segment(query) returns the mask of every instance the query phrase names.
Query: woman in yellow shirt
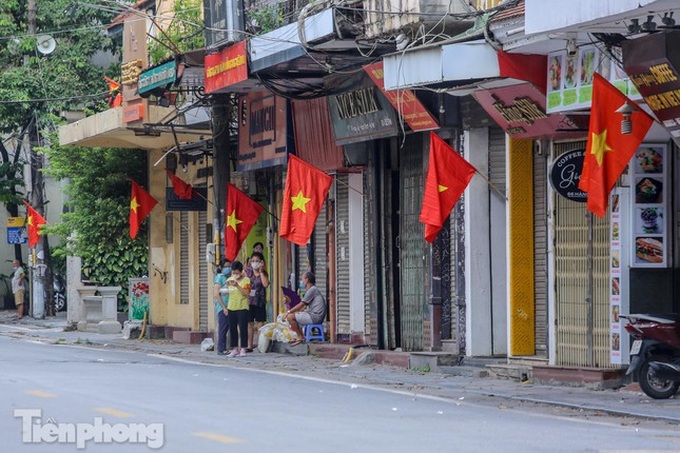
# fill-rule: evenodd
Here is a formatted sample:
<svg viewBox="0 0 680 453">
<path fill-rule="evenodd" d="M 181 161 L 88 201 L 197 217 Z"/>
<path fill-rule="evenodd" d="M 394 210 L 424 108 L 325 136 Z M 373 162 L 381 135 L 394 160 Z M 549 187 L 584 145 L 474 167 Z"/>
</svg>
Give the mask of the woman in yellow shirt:
<svg viewBox="0 0 680 453">
<path fill-rule="evenodd" d="M 243 269 L 243 265 L 240 261 L 236 260 L 232 262 L 231 271 L 231 277 L 227 279 L 226 283 L 229 290 L 228 316 L 230 327 L 230 341 L 233 348 L 228 357 L 242 357 L 246 356 L 246 348 L 248 340 L 249 304 L 248 296 L 250 295 L 250 281 Z M 238 346 L 240 337 L 240 353 Z"/>
</svg>

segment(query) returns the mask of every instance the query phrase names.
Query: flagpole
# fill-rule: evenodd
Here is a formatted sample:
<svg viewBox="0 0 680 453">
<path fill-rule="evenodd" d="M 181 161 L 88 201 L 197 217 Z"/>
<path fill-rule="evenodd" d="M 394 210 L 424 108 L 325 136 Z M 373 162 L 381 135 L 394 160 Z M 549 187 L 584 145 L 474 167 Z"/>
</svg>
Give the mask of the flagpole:
<svg viewBox="0 0 680 453">
<path fill-rule="evenodd" d="M 586 339 L 587 356 L 586 361 L 587 366 L 592 367 L 593 365 L 593 330 L 594 326 L 593 313 L 593 286 L 594 282 L 593 271 L 593 214 L 587 211 L 587 270 L 586 303 L 586 322 L 587 326 Z"/>
<path fill-rule="evenodd" d="M 489 187 L 500 195 L 505 201 L 509 201 L 506 195 L 492 183 L 491 182 L 486 176 L 479 172 L 479 170 L 475 169 L 476 174 L 477 174 L 483 178 Z"/>
<path fill-rule="evenodd" d="M 336 181 L 342 184 L 349 189 L 353 190 L 354 191 L 358 194 L 362 196 L 364 194 L 344 181 L 340 180 L 336 174 L 335 181 Z"/>
</svg>

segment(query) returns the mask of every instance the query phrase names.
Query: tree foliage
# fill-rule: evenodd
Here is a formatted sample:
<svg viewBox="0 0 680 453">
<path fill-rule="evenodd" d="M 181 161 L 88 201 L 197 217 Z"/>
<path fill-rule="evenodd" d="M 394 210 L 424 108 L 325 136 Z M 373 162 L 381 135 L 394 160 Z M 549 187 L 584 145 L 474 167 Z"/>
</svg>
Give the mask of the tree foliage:
<svg viewBox="0 0 680 453">
<path fill-rule="evenodd" d="M 175 0 L 172 19 L 165 29 L 166 19 L 163 24 L 158 24 L 165 28 L 162 32 L 158 31 L 154 40 L 150 41 L 149 46 L 149 56 L 151 64 L 157 64 L 165 60 L 178 53 L 199 49 L 204 47 L 205 43 L 202 13 L 203 4 L 202 0 Z"/>
<path fill-rule="evenodd" d="M 0 134 L 15 131 L 36 115 L 41 118 L 45 114 L 58 114 L 63 111 L 82 109 L 84 104 L 93 103 L 107 91 L 107 85 L 103 78 L 105 69 L 96 65 L 92 57 L 100 51 L 114 51 L 118 45 L 108 35 L 104 27 L 116 15 L 114 11 L 98 9 L 95 4 L 79 3 L 69 0 L 37 0 L 36 35 L 29 33 L 27 1 L 7 0 L 0 3 L 0 87 Z M 45 56 L 37 51 L 37 38 L 41 35 L 52 35 L 57 43 L 55 51 Z"/>
<path fill-rule="evenodd" d="M 50 159 L 50 167 L 44 171 L 60 180 L 68 180 L 66 191 L 68 212 L 62 215 L 62 223 L 48 227 L 49 234 L 56 234 L 68 238 L 67 243 L 53 250 L 56 259 L 63 259 L 67 255 L 81 256 L 83 264 L 83 273 L 100 285 L 128 287 L 127 278 L 140 277 L 147 274 L 148 253 L 145 228 L 135 240 L 129 238 L 130 178 L 138 182 L 144 181 L 146 173 L 146 153 L 139 150 L 104 148 L 76 148 L 52 146 L 43 150 Z M 123 300 L 126 295 L 124 290 L 118 300 Z"/>
</svg>

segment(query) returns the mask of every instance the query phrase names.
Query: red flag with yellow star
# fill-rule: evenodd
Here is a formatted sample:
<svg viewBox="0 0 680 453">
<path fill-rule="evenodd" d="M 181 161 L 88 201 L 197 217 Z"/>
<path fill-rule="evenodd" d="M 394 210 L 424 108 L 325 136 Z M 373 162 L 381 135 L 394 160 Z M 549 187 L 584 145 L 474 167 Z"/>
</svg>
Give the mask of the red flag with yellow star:
<svg viewBox="0 0 680 453">
<path fill-rule="evenodd" d="M 261 205 L 252 199 L 232 184 L 228 182 L 227 191 L 227 196 L 226 211 L 227 215 L 225 231 L 225 257 L 231 261 L 235 260 L 243 242 L 256 222 L 263 209 Z"/>
<path fill-rule="evenodd" d="M 132 185 L 129 220 L 130 236 L 134 240 L 139 230 L 140 226 L 143 221 L 149 214 L 158 202 L 151 195 L 135 182 L 131 181 Z"/>
<path fill-rule="evenodd" d="M 28 237 L 29 247 L 32 248 L 36 246 L 39 240 L 39 236 L 42 234 L 41 227 L 47 223 L 45 219 L 33 208 L 24 200 L 24 204 L 25 204 L 27 208 L 28 226 Z"/>
<path fill-rule="evenodd" d="M 595 72 L 593 82 L 591 115 L 589 126 L 588 139 L 581 177 L 579 183 L 579 188 L 588 193 L 587 204 L 587 210 L 600 217 L 604 217 L 606 213 L 609 193 L 646 135 L 653 122 L 653 118 L 631 101 L 620 91 L 600 75 Z M 622 134 L 621 129 L 622 114 L 615 111 L 626 102 L 638 109 L 631 114 L 632 132 L 626 135 Z"/>
<path fill-rule="evenodd" d="M 327 194 L 332 183 L 332 178 L 321 170 L 293 155 L 289 155 L 288 168 L 284 190 L 279 236 L 296 244 L 304 246 L 308 243 Z"/>
<path fill-rule="evenodd" d="M 430 149 L 429 162 L 424 195 L 419 221 L 425 225 L 425 241 L 432 243 L 441 229 L 454 206 L 461 196 L 475 173 L 476 169 L 435 133 L 430 132 Z"/>
</svg>

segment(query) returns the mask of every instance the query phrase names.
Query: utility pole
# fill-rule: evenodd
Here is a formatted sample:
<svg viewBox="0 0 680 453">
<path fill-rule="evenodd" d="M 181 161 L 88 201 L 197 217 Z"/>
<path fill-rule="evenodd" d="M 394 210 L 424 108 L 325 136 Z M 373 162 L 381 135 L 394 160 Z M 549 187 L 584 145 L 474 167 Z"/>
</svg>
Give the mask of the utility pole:
<svg viewBox="0 0 680 453">
<path fill-rule="evenodd" d="M 41 319 L 45 317 L 45 296 L 46 282 L 51 296 L 53 294 L 52 285 L 51 263 L 48 239 L 42 235 L 34 250 L 34 254 L 29 257 L 32 286 L 32 295 L 31 312 L 33 317 Z M 44 180 L 42 171 L 43 165 L 43 155 L 36 153 L 33 148 L 39 143 L 40 136 L 38 112 L 36 108 L 31 119 L 32 125 L 27 131 L 28 137 L 28 148 L 30 159 L 30 186 L 31 192 L 30 205 L 44 217 Z M 27 30 L 30 37 L 37 37 L 37 0 L 27 0 Z M 50 304 L 48 315 L 54 315 L 54 305 Z M 26 55 L 25 60 L 26 65 L 30 64 L 30 59 Z M 53 301 L 53 296 L 48 299 Z"/>
</svg>

